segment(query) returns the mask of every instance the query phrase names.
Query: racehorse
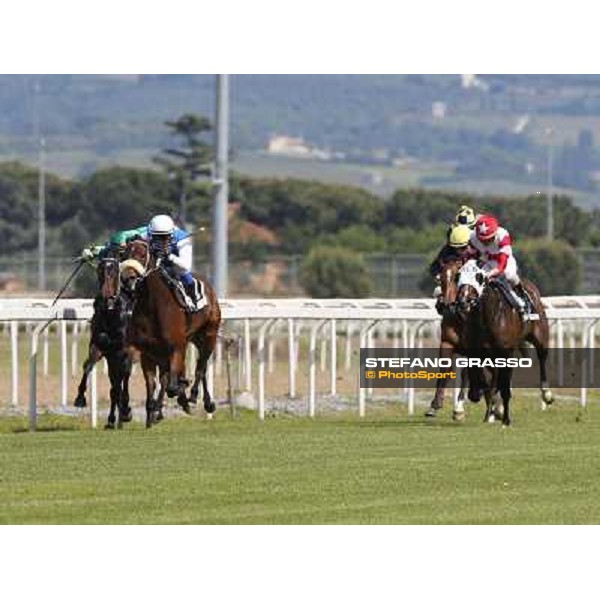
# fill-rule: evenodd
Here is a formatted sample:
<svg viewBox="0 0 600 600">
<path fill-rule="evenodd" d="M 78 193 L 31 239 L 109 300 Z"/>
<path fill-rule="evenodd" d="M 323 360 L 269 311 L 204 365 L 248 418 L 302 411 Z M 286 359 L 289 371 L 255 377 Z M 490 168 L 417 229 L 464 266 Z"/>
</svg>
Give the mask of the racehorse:
<svg viewBox="0 0 600 600">
<path fill-rule="evenodd" d="M 459 270 L 465 261 L 459 260 L 452 260 L 441 264 L 440 283 L 442 292 L 441 303 L 442 309 L 441 338 L 439 353 L 439 358 L 451 358 L 456 354 L 465 354 L 463 330 L 464 321 L 454 311 L 458 288 L 457 284 Z M 442 378 L 436 380 L 436 391 L 430 407 L 425 415 L 429 417 L 435 417 L 437 413 L 443 406 L 448 379 Z M 466 387 L 468 380 L 468 369 L 463 369 L 461 373 L 461 387 L 458 398 L 454 406 L 453 415 L 453 420 L 464 420 L 464 402 Z M 449 371 L 451 368 L 445 369 L 441 368 L 440 371 Z"/>
<path fill-rule="evenodd" d="M 157 248 L 155 257 L 151 258 L 149 271 L 136 285 L 136 300 L 128 333 L 128 344 L 140 350 L 142 368 L 146 384 L 146 426 L 150 427 L 160 419 L 161 402 L 155 400 L 156 384 L 156 371 L 169 374 L 166 391 L 169 398 L 175 397 L 184 411 L 190 412 L 189 404 L 197 402 L 199 383 L 203 385 L 203 404 L 206 412 L 211 415 L 215 410 L 215 405 L 211 398 L 206 379 L 206 373 L 208 361 L 215 347 L 221 320 L 221 312 L 214 289 L 203 279 L 196 277 L 203 287 L 206 304 L 201 311 L 192 314 L 183 308 L 177 298 L 172 277 L 165 259 L 167 248 Z M 186 396 L 185 357 L 188 342 L 194 343 L 198 350 L 195 377 L 189 400 Z"/>
<path fill-rule="evenodd" d="M 131 421 L 128 386 L 132 365 L 131 359 L 125 345 L 127 321 L 132 302 L 132 291 L 127 285 L 121 285 L 119 260 L 114 255 L 100 260 L 97 269 L 99 292 L 94 301 L 94 314 L 91 324 L 91 336 L 87 358 L 84 363 L 84 372 L 78 388 L 78 393 L 74 403 L 76 407 L 83 408 L 87 404 L 85 394 L 89 375 L 97 362 L 103 357 L 107 359 L 109 377 L 111 386 L 110 395 L 111 403 L 106 428 L 113 429 L 116 421 L 115 412 L 118 408 L 118 426 L 122 427 L 122 423 Z"/>
<path fill-rule="evenodd" d="M 460 272 L 456 305 L 457 314 L 465 321 L 465 331 L 466 349 L 469 356 L 477 356 L 509 358 L 528 341 L 534 346 L 539 361 L 541 398 L 545 406 L 553 403 L 552 394 L 548 386 L 546 368 L 549 340 L 549 326 L 538 288 L 531 282 L 523 278 L 522 283 L 539 318 L 533 321 L 524 321 L 515 309 L 507 301 L 501 288 L 493 282 L 488 282 L 475 260 L 465 263 Z M 511 395 L 512 367 L 501 367 L 493 370 L 491 384 L 485 384 L 482 371 L 478 368 L 471 368 L 469 372 L 470 380 L 469 398 L 474 401 L 478 401 L 482 390 L 491 387 L 497 389 L 502 399 L 503 407 L 502 423 L 505 427 L 511 424 L 509 406 Z M 485 420 L 490 420 L 492 408 L 486 394 L 487 407 Z"/>
</svg>

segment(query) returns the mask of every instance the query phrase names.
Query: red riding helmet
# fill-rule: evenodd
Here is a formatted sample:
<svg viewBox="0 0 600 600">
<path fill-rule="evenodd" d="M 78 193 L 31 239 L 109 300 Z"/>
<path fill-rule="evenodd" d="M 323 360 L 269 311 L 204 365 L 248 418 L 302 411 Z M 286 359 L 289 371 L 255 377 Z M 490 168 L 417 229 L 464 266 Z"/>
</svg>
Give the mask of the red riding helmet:
<svg viewBox="0 0 600 600">
<path fill-rule="evenodd" d="M 482 215 L 478 220 L 476 224 L 476 234 L 477 238 L 481 241 L 487 241 L 491 239 L 496 235 L 498 228 L 498 221 L 494 217 L 486 215 Z"/>
</svg>

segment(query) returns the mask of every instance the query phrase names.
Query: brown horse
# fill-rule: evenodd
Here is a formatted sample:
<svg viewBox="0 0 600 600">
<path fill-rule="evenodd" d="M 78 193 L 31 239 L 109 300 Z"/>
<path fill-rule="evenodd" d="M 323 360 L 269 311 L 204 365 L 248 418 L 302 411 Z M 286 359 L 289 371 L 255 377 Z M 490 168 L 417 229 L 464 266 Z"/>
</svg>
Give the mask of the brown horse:
<svg viewBox="0 0 600 600">
<path fill-rule="evenodd" d="M 462 269 L 457 297 L 457 315 L 464 319 L 464 332 L 467 354 L 475 357 L 479 356 L 509 358 L 518 350 L 522 350 L 526 341 L 535 346 L 540 368 L 540 386 L 542 401 L 547 405 L 552 403 L 552 395 L 548 385 L 546 369 L 549 339 L 549 326 L 538 288 L 531 281 L 521 281 L 540 320 L 524 321 L 517 311 L 507 301 L 502 290 L 495 284 L 486 281 L 482 270 L 473 261 Z M 495 369 L 491 374 L 491 382 L 486 385 L 480 368 L 470 368 L 470 400 L 478 401 L 481 391 L 491 386 L 500 393 L 503 404 L 502 424 L 508 426 L 511 422 L 509 411 L 511 393 L 512 369 L 508 367 Z M 492 408 L 488 400 L 485 420 L 490 418 Z"/>
<path fill-rule="evenodd" d="M 166 392 L 169 397 L 177 397 L 178 403 L 189 413 L 189 403 L 197 400 L 199 383 L 203 384 L 203 404 L 206 412 L 211 415 L 215 410 L 215 405 L 211 398 L 206 379 L 206 373 L 208 361 L 215 347 L 221 320 L 221 311 L 213 288 L 201 278 L 195 277 L 202 284 L 207 304 L 200 312 L 190 313 L 182 308 L 169 284 L 170 278 L 163 260 L 151 261 L 151 267 L 144 278 L 139 281 L 136 287 L 136 299 L 128 336 L 129 343 L 141 351 L 141 362 L 146 384 L 146 405 L 147 417 L 146 424 L 148 428 L 159 419 L 161 406 L 155 399 L 156 387 L 156 371 L 169 374 Z M 194 343 L 198 350 L 195 379 L 189 401 L 186 396 L 185 357 L 188 342 Z"/>
<path fill-rule="evenodd" d="M 463 264 L 463 260 L 458 259 L 442 263 L 440 274 L 440 283 L 442 291 L 441 305 L 442 309 L 441 336 L 439 351 L 439 358 L 451 358 L 456 354 L 465 354 L 464 322 L 454 309 L 458 290 L 457 284 L 459 271 Z M 436 381 L 436 391 L 429 409 L 424 415 L 428 417 L 435 417 L 437 413 L 443 406 L 448 379 L 442 378 Z M 463 405 L 468 377 L 467 369 L 463 369 L 461 376 L 461 387 L 457 402 L 454 407 L 453 416 L 454 420 L 461 420 L 465 417 Z M 441 371 L 447 371 L 451 370 L 442 368 Z"/>
</svg>

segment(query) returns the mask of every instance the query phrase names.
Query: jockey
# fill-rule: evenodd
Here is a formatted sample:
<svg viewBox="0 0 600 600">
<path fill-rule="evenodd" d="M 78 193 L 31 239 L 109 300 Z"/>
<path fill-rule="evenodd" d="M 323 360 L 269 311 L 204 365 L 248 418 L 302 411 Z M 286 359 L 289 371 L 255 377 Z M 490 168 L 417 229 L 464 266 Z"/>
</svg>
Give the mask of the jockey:
<svg viewBox="0 0 600 600">
<path fill-rule="evenodd" d="M 104 245 L 98 246 L 93 245 L 83 250 L 81 256 L 83 260 L 89 261 L 95 258 L 104 258 L 109 255 L 124 250 L 127 243 L 131 240 L 137 238 L 143 239 L 147 232 L 147 227 L 143 226 L 136 229 L 125 230 L 114 233 Z"/>
<path fill-rule="evenodd" d="M 463 204 L 459 209 L 453 221 L 448 228 L 446 236 L 447 237 L 446 244 L 440 251 L 430 266 L 431 275 L 435 278 L 437 277 L 441 268 L 441 262 L 447 260 L 446 253 L 450 252 L 452 255 L 453 249 L 462 248 L 466 248 L 468 244 L 468 240 L 464 240 L 465 234 L 469 234 L 474 227 L 478 216 L 475 213 L 473 209 Z M 454 232 L 454 242 L 450 239 Z M 461 225 L 461 229 L 456 228 Z"/>
<path fill-rule="evenodd" d="M 477 220 L 475 228 L 471 234 L 469 242 L 475 256 L 479 260 L 488 280 L 494 280 L 504 289 L 506 298 L 525 320 L 530 320 L 534 311 L 531 301 L 520 280 L 516 261 L 512 251 L 510 234 L 507 230 L 499 226 L 498 222 L 494 217 L 487 215 L 481 215 Z M 513 291 L 507 286 L 506 282 L 511 283 Z"/>
<path fill-rule="evenodd" d="M 476 215 L 474 210 L 470 206 L 462 205 L 459 209 L 457 213 L 455 218 L 454 223 L 460 225 L 465 225 L 472 230 L 475 226 L 477 219 L 479 215 Z"/>
<path fill-rule="evenodd" d="M 436 308 L 441 315 L 442 309 L 441 302 L 442 292 L 439 279 L 443 264 L 450 261 L 459 260 L 463 263 L 472 258 L 472 251 L 469 245 L 471 230 L 466 224 L 453 224 L 450 229 L 447 243 L 440 251 L 429 267 L 430 273 L 437 283 L 433 296 L 437 299 Z"/>
<path fill-rule="evenodd" d="M 164 254 L 166 261 L 172 265 L 176 273 L 183 284 L 187 293 L 193 302 L 192 311 L 196 311 L 200 297 L 197 282 L 191 274 L 193 251 L 191 235 L 181 228 L 176 227 L 171 217 L 167 215 L 156 215 L 150 222 L 147 228 L 147 234 L 144 239 L 149 241 L 151 253 L 160 256 Z"/>
</svg>

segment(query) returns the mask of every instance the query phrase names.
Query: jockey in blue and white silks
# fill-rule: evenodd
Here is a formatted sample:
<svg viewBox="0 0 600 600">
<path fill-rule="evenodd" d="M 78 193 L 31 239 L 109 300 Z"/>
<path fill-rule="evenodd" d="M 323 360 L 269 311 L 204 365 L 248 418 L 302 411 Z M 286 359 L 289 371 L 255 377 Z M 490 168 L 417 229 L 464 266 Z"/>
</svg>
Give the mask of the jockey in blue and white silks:
<svg viewBox="0 0 600 600">
<path fill-rule="evenodd" d="M 140 236 L 148 242 L 152 253 L 156 256 L 161 256 L 172 265 L 174 271 L 183 284 L 193 303 L 189 308 L 193 310 L 197 309 L 199 298 L 198 285 L 192 274 L 193 250 L 191 234 L 180 228 L 175 226 L 172 218 L 167 215 L 156 215 L 150 222 L 145 233 Z"/>
</svg>

